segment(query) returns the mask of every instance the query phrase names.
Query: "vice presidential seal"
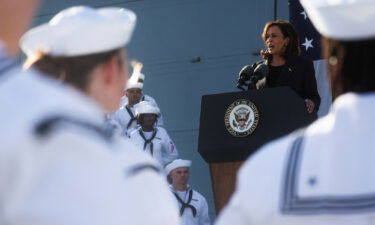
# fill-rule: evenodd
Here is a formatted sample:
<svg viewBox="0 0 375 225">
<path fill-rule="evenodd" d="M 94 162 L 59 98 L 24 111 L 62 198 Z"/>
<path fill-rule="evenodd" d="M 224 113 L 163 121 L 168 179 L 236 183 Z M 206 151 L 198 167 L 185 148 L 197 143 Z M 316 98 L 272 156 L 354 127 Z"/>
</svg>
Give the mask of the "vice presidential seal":
<svg viewBox="0 0 375 225">
<path fill-rule="evenodd" d="M 239 99 L 234 102 L 227 108 L 224 119 L 226 129 L 227 129 L 230 134 L 236 137 L 245 137 L 251 134 L 256 128 L 258 124 L 259 120 L 259 113 L 257 108 L 254 103 L 249 100 L 245 99 Z"/>
</svg>

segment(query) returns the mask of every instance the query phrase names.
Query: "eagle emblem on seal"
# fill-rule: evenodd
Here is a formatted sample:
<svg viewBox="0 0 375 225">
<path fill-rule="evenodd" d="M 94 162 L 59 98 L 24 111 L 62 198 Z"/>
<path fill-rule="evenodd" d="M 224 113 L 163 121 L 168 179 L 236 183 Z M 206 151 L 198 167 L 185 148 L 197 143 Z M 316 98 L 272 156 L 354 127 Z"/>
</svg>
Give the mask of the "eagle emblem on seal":
<svg viewBox="0 0 375 225">
<path fill-rule="evenodd" d="M 258 124 L 259 120 L 259 113 L 257 108 L 254 103 L 249 100 L 245 99 L 239 99 L 234 102 L 230 105 L 226 111 L 224 119 L 226 129 L 227 129 L 230 134 L 236 137 L 245 137 L 251 134 L 256 128 Z"/>
<path fill-rule="evenodd" d="M 233 125 L 239 129 L 242 130 L 246 128 L 249 123 L 249 121 L 250 111 L 245 108 L 246 109 L 241 109 L 236 112 L 234 112 L 235 120 L 233 120 Z"/>
</svg>

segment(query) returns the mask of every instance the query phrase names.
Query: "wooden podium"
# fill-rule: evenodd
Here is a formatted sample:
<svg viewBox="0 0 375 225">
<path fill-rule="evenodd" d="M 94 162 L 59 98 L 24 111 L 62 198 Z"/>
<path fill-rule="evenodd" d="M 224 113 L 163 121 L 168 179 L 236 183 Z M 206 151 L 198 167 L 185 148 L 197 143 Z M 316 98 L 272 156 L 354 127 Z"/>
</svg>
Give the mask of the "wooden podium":
<svg viewBox="0 0 375 225">
<path fill-rule="evenodd" d="M 200 123 L 198 146 L 198 151 L 210 167 L 211 177 L 215 202 L 216 212 L 219 213 L 222 208 L 228 201 L 235 188 L 236 173 L 244 160 L 255 151 L 264 144 L 268 142 L 309 124 L 314 121 L 317 117 L 316 113 L 310 114 L 307 113 L 304 101 L 293 91 L 288 87 L 273 88 L 209 95 L 202 96 L 201 106 Z M 239 102 L 244 102 L 249 103 L 257 109 L 256 114 L 249 113 L 254 116 L 247 121 L 257 121 L 256 127 L 249 136 L 241 137 L 244 134 L 240 132 L 234 132 L 229 127 L 230 123 L 238 125 L 237 119 L 228 119 L 231 111 L 234 105 L 238 112 L 247 110 L 248 106 L 242 107 L 238 106 Z"/>
</svg>

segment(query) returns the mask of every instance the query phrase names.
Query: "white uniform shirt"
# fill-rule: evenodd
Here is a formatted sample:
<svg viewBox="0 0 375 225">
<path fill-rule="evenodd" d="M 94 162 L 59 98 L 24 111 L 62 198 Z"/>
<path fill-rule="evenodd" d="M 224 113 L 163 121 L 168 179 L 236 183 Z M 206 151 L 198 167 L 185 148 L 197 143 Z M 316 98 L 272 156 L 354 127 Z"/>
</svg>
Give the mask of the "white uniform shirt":
<svg viewBox="0 0 375 225">
<path fill-rule="evenodd" d="M 178 196 L 180 200 L 178 200 L 176 196 L 176 199 L 181 213 L 182 205 L 183 204 L 179 201 L 181 201 L 190 206 L 184 207 L 183 212 L 181 219 L 182 225 L 210 225 L 210 219 L 208 213 L 208 205 L 206 200 L 201 194 L 194 190 L 189 187 L 186 191 L 179 191 L 170 186 L 171 190 L 174 195 L 178 195 Z M 189 202 L 190 196 L 190 190 L 192 194 L 191 196 L 191 200 Z"/>
<path fill-rule="evenodd" d="M 103 115 L 98 106 L 73 88 L 58 83 L 34 72 L 21 72 L 21 67 L 4 68 L 4 64 L 0 63 L 0 122 L 0 224 L 15 225 L 77 225 L 88 224 L 92 225 L 155 224 L 179 224 L 176 204 L 162 175 L 155 172 L 158 167 L 157 163 L 146 155 L 139 152 L 134 145 L 124 140 L 111 140 L 99 129 Z M 60 117 L 65 118 L 75 118 L 79 123 L 62 121 L 56 124 L 41 122 Z M 4 62 L 7 58 L 0 52 L 0 62 Z"/>
<path fill-rule="evenodd" d="M 165 129 L 161 127 L 156 127 L 153 132 L 145 132 L 140 128 L 132 131 L 129 136 L 130 140 L 139 147 L 151 155 L 163 166 L 169 163 L 178 158 L 178 153 L 177 149 Z M 145 140 L 151 140 L 148 142 Z"/>
<path fill-rule="evenodd" d="M 134 107 L 130 107 L 129 105 L 125 105 L 113 113 L 108 115 L 107 118 L 107 123 L 111 124 L 113 126 L 115 134 L 116 133 L 121 135 L 119 136 L 127 137 L 131 131 L 137 129 L 139 126 L 136 119 L 135 115 L 135 111 Z"/>
<path fill-rule="evenodd" d="M 261 224 L 276 225 L 297 224 L 320 225 L 356 225 L 375 224 L 375 134 L 374 130 L 375 120 L 375 93 L 358 95 L 350 93 L 337 98 L 329 114 L 315 122 L 306 129 L 302 138 L 295 134 L 277 140 L 266 145 L 249 158 L 239 172 L 236 190 L 232 198 L 219 217 L 217 224 L 222 225 L 234 224 L 239 225 L 254 225 Z"/>
<path fill-rule="evenodd" d="M 160 108 L 157 103 L 155 99 L 152 97 L 146 94 L 144 94 L 141 98 L 140 102 L 141 101 L 146 101 L 150 103 L 154 106 L 155 106 L 160 109 Z M 120 108 L 123 107 L 128 104 L 128 98 L 124 95 L 121 99 Z M 163 117 L 160 111 L 160 116 L 159 114 L 157 125 L 162 127 L 164 126 L 164 122 Z"/>
</svg>

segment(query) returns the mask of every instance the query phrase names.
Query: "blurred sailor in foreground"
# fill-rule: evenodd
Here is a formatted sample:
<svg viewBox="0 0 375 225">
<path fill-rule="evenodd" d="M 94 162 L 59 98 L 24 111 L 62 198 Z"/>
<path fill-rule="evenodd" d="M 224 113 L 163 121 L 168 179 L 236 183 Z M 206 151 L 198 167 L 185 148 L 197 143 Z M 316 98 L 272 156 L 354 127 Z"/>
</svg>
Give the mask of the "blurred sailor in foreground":
<svg viewBox="0 0 375 225">
<path fill-rule="evenodd" d="M 328 61 L 328 68 L 333 89 L 338 95 L 329 114 L 301 131 L 275 141 L 261 148 L 256 154 L 249 158 L 239 172 L 236 192 L 218 219 L 218 225 L 231 224 L 241 225 L 250 224 L 258 224 L 279 225 L 288 224 L 330 225 L 334 224 L 347 225 L 375 224 L 375 138 L 374 134 L 375 114 L 375 39 L 375 0 L 300 0 L 313 23 L 325 38 L 323 50 L 325 57 Z"/>
<path fill-rule="evenodd" d="M 139 153 L 138 149 L 132 144 L 111 138 L 102 129 L 104 112 L 115 109 L 118 105 L 127 76 L 126 57 L 123 47 L 128 43 L 135 25 L 136 17 L 134 13 L 126 9 L 114 8 L 95 9 L 81 6 L 69 8 L 60 12 L 47 23 L 30 30 L 22 38 L 21 45 L 28 58 L 28 64 L 45 73 L 40 75 L 34 68 L 24 73 L 14 70 L 1 73 L 5 77 L 0 85 L 1 124 L 0 171 L 0 224 L 56 225 L 143 224 L 178 224 L 177 210 L 167 186 L 159 172 L 159 165 L 145 154 Z"/>
<path fill-rule="evenodd" d="M 172 192 L 175 196 L 180 208 L 180 212 L 182 223 L 184 225 L 210 225 L 210 219 L 208 213 L 208 207 L 206 199 L 199 193 L 191 188 L 188 184 L 190 172 L 190 169 L 192 162 L 189 160 L 176 159 L 165 167 L 166 172 L 171 185 L 170 187 Z"/>
<path fill-rule="evenodd" d="M 160 110 L 149 102 L 145 101 L 142 101 L 135 106 L 136 110 L 136 115 L 137 121 L 140 127 L 132 131 L 129 135 L 130 141 L 131 141 L 155 158 L 163 167 L 167 164 L 174 160 L 178 158 L 178 153 L 177 149 L 175 145 L 164 128 L 155 126 L 160 114 Z"/>
</svg>

